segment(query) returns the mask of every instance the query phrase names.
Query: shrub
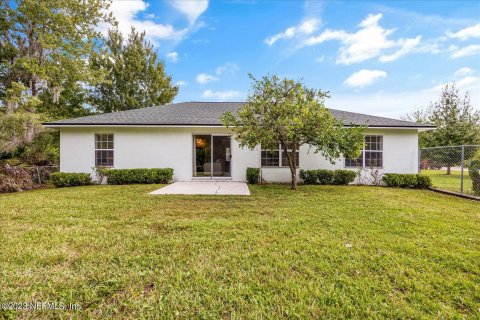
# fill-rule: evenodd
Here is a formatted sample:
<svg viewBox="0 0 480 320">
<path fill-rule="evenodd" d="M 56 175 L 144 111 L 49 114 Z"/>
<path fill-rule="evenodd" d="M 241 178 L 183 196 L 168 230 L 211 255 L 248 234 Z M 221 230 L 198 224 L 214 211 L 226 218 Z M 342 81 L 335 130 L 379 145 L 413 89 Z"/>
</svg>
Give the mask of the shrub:
<svg viewBox="0 0 480 320">
<path fill-rule="evenodd" d="M 419 188 L 421 189 L 431 187 L 432 183 L 430 177 L 425 175 L 417 174 L 402 174 L 388 173 L 383 176 L 382 180 L 386 185 L 390 187 L 411 188 Z"/>
<path fill-rule="evenodd" d="M 260 169 L 258 168 L 254 168 L 248 167 L 246 171 L 246 179 L 249 184 L 255 184 L 259 183 L 260 177 Z"/>
<path fill-rule="evenodd" d="M 469 162 L 467 166 L 469 175 L 472 181 L 472 189 L 475 195 L 480 195 L 480 160 L 475 159 L 470 161 Z"/>
<path fill-rule="evenodd" d="M 335 172 L 331 170 L 319 169 L 320 170 L 316 170 L 315 169 L 316 173 L 317 182 L 322 185 L 328 185 L 333 183 L 334 175 L 335 177 Z"/>
<path fill-rule="evenodd" d="M 417 175 L 416 188 L 423 189 L 424 189 L 428 188 L 432 186 L 432 182 L 430 177 L 426 175 L 418 174 Z"/>
<path fill-rule="evenodd" d="M 107 183 L 115 185 L 132 184 L 147 184 L 164 183 L 168 183 L 172 181 L 173 177 L 173 168 L 140 168 L 138 169 L 98 169 L 102 174 L 107 177 Z"/>
<path fill-rule="evenodd" d="M 84 186 L 92 184 L 91 176 L 87 173 L 71 173 L 59 172 L 55 172 L 50 175 L 50 182 L 59 188 L 64 187 Z"/>
<path fill-rule="evenodd" d="M 390 173 L 386 173 L 382 178 L 382 180 L 387 186 L 392 187 L 400 187 L 401 183 L 400 178 L 400 174 Z"/>
<path fill-rule="evenodd" d="M 337 185 L 347 185 L 355 180 L 357 174 L 353 171 L 349 170 L 335 170 L 334 173 L 333 177 L 332 184 Z"/>
<path fill-rule="evenodd" d="M 333 184 L 340 185 L 344 185 L 354 181 L 357 174 L 353 171 L 347 170 L 335 170 L 335 171 L 323 169 L 319 169 L 317 170 L 300 170 L 300 174 L 299 177 L 303 180 L 304 184 L 314 184 L 329 185 Z"/>
<path fill-rule="evenodd" d="M 34 184 L 30 174 L 24 169 L 20 167 L 15 166 L 11 166 L 6 164 L 0 166 L 0 193 L 12 192 L 16 192 L 25 190 L 33 188 Z"/>
<path fill-rule="evenodd" d="M 300 170 L 299 175 L 300 179 L 302 179 L 305 185 L 306 184 L 315 184 L 317 183 L 317 179 L 316 170 Z"/>
</svg>

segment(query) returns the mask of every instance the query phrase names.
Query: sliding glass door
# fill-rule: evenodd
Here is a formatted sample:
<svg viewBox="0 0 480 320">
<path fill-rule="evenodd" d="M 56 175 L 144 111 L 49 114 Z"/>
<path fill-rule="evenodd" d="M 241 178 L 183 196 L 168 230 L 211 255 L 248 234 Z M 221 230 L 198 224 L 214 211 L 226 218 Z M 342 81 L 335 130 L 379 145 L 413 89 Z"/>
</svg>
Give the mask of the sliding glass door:
<svg viewBox="0 0 480 320">
<path fill-rule="evenodd" d="M 205 177 L 209 178 L 220 177 L 231 177 L 231 137 L 226 135 L 194 135 L 193 139 L 194 149 L 193 177 Z"/>
</svg>

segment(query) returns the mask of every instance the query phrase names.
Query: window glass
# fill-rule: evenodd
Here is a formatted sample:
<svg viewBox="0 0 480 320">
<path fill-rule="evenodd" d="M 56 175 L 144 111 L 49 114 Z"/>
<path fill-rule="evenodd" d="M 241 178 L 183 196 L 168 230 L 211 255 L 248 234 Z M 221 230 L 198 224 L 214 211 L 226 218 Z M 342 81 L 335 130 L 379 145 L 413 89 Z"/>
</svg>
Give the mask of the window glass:
<svg viewBox="0 0 480 320">
<path fill-rule="evenodd" d="M 355 159 L 345 159 L 345 167 L 362 167 L 366 168 L 375 167 L 383 167 L 383 136 L 375 135 L 369 135 L 365 136 L 365 140 L 364 147 L 359 158 Z"/>
<path fill-rule="evenodd" d="M 279 166 L 279 151 L 277 150 L 262 150 L 261 153 L 261 165 L 264 166 Z"/>
<path fill-rule="evenodd" d="M 348 167 L 362 167 L 363 165 L 363 150 L 359 158 L 355 159 L 350 159 L 346 158 L 345 161 L 345 166 Z"/>
<path fill-rule="evenodd" d="M 280 143 L 277 150 L 270 150 L 262 149 L 261 154 L 261 166 L 268 167 L 281 167 L 279 166 L 287 167 L 289 166 L 288 157 L 287 155 L 281 147 Z M 296 165 L 299 166 L 299 152 L 298 149 L 295 153 Z M 287 150 L 291 153 L 291 148 Z"/>
<path fill-rule="evenodd" d="M 287 154 L 282 150 L 282 166 L 289 166 L 289 162 Z M 299 153 L 297 150 L 295 153 L 295 162 L 298 167 L 299 164 Z M 289 152 L 291 151 L 290 149 Z"/>
<path fill-rule="evenodd" d="M 95 134 L 95 166 L 113 166 L 114 160 L 114 139 L 113 134 Z"/>
</svg>

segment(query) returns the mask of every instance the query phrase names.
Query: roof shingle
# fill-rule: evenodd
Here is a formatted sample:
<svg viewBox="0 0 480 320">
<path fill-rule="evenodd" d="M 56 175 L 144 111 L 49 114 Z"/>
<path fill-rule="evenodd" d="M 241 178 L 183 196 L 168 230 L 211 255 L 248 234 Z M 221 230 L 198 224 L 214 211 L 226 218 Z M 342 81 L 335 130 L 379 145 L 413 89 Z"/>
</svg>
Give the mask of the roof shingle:
<svg viewBox="0 0 480 320">
<path fill-rule="evenodd" d="M 220 119 L 221 115 L 226 111 L 230 111 L 234 112 L 244 104 L 241 102 L 185 102 L 144 108 L 118 112 L 108 113 L 44 123 L 42 124 L 49 127 L 78 126 L 113 126 L 117 125 L 148 126 L 164 126 L 168 125 L 187 126 L 222 126 Z M 344 111 L 332 109 L 329 109 L 335 118 L 343 121 L 344 125 L 348 126 L 353 124 L 360 125 L 366 124 L 370 127 L 391 127 L 414 128 L 431 128 L 435 126 L 406 121 L 374 116 Z"/>
</svg>

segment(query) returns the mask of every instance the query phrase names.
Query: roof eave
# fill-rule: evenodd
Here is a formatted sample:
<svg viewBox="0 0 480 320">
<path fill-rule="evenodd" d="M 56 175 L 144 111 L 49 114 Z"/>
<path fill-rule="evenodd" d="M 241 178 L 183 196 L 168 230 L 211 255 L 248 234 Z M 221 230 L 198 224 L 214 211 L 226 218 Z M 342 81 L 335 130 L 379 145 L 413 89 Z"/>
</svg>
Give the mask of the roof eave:
<svg viewBox="0 0 480 320">
<path fill-rule="evenodd" d="M 46 122 L 41 124 L 47 128 L 77 127 L 218 127 L 225 127 L 224 125 L 218 124 L 154 124 L 139 123 L 135 124 L 127 123 L 94 123 L 96 124 L 88 123 L 50 123 Z M 424 131 L 429 130 L 433 130 L 437 127 L 433 126 L 429 126 L 421 125 L 417 126 L 405 125 L 368 125 L 367 128 L 384 129 L 416 129 Z M 346 127 L 351 127 L 354 125 L 343 125 Z"/>
</svg>

